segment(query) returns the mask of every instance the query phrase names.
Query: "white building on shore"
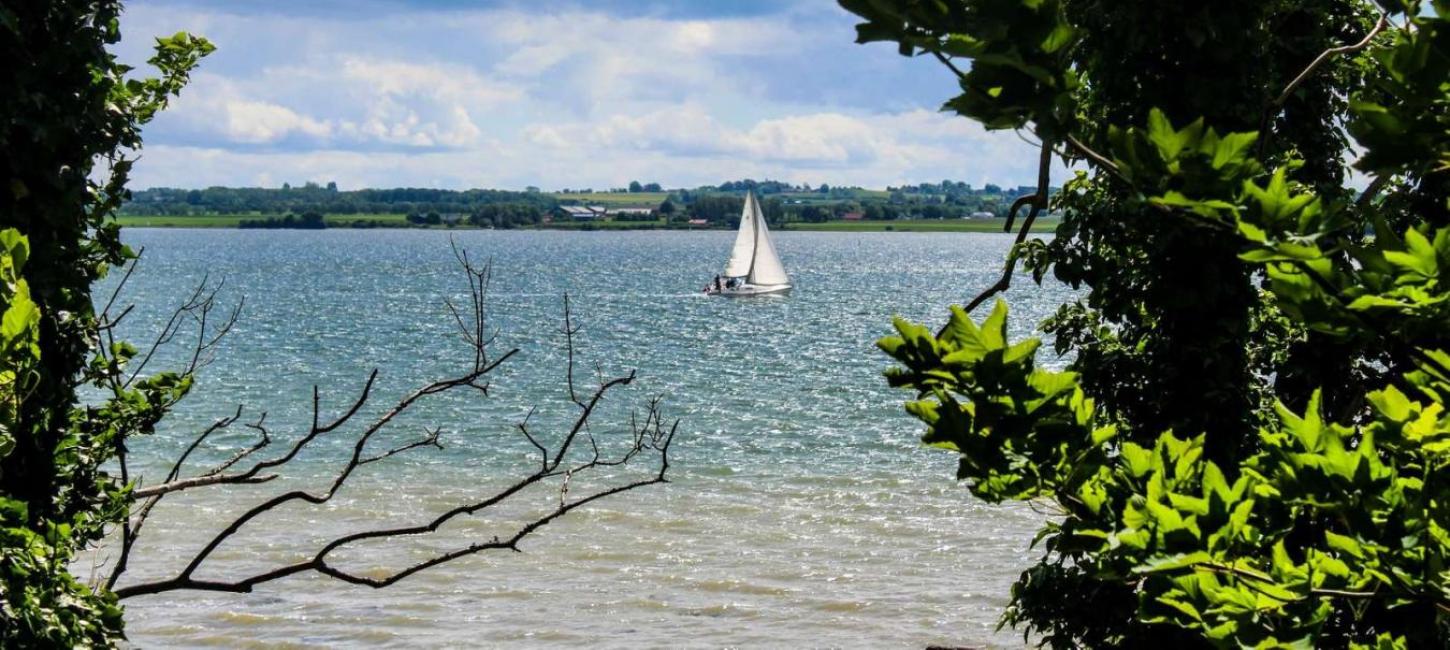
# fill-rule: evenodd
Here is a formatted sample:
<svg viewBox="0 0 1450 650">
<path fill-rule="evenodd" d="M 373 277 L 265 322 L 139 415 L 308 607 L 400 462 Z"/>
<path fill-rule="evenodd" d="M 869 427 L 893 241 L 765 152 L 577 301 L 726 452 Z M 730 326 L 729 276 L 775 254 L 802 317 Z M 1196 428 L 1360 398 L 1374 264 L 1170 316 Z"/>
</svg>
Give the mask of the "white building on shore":
<svg viewBox="0 0 1450 650">
<path fill-rule="evenodd" d="M 578 221 L 603 219 L 607 214 L 607 209 L 602 206 L 560 206 L 559 209 L 563 212 L 565 216 L 574 220 Z"/>
</svg>

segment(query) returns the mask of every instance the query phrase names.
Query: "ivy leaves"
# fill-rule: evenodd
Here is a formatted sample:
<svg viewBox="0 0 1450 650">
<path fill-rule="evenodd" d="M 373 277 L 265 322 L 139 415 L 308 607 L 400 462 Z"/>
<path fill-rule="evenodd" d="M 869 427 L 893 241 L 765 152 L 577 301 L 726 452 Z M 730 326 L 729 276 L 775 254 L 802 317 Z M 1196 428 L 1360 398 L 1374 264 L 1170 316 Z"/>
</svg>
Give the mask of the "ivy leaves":
<svg viewBox="0 0 1450 650">
<path fill-rule="evenodd" d="M 141 378 L 99 405 L 79 405 L 76 386 L 87 383 L 103 385 L 124 367 L 126 346 L 100 348 L 104 335 L 92 302 L 91 284 L 135 255 L 120 241 L 119 227 L 110 217 L 128 195 L 129 153 L 141 147 L 141 130 L 187 83 L 191 69 L 215 48 L 207 40 L 182 33 L 158 39 L 151 63 L 159 74 L 154 78 L 134 78 L 107 48 L 120 41 L 119 1 L 55 0 L 42 3 L 10 3 L 0 10 L 0 57 L 9 62 L 0 71 L 7 92 L 0 96 L 0 290 L 0 554 L 0 645 L 7 647 L 76 647 L 113 645 L 122 632 L 121 611 L 113 595 L 86 586 L 68 571 L 76 552 L 103 537 L 106 527 L 127 517 L 131 488 L 112 475 L 126 436 L 148 433 L 169 406 L 191 386 L 188 377 L 162 374 Z"/>
<path fill-rule="evenodd" d="M 0 230 L 0 459 L 8 455 L 14 448 L 19 405 L 33 380 L 34 367 L 40 361 L 38 344 L 40 312 L 31 298 L 28 284 L 21 274 L 29 249 L 28 241 L 14 229 Z"/>
</svg>

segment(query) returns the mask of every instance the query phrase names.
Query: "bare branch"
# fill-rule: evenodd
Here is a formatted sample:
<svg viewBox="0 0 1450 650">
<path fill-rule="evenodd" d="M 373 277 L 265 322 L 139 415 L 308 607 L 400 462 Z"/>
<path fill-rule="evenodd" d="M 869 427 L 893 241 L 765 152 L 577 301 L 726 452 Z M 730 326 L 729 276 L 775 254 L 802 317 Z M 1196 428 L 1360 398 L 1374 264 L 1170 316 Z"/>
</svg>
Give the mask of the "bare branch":
<svg viewBox="0 0 1450 650">
<path fill-rule="evenodd" d="M 1278 111 L 1288 100 L 1299 86 L 1303 83 L 1323 64 L 1331 58 L 1338 55 L 1355 52 L 1369 46 L 1372 40 L 1390 24 L 1386 14 L 1381 13 L 1377 21 L 1363 39 L 1358 42 L 1342 46 L 1329 48 L 1323 51 L 1289 82 L 1278 96 L 1266 106 L 1262 114 L 1259 129 L 1259 139 L 1257 154 L 1261 159 L 1265 156 L 1273 134 L 1270 128 L 1271 123 Z"/>
<path fill-rule="evenodd" d="M 215 349 L 234 327 L 245 304 L 245 298 L 238 301 L 218 324 L 212 324 L 212 313 L 217 307 L 217 297 L 225 285 L 225 280 L 212 284 L 209 277 L 203 277 L 187 299 L 177 307 L 145 352 L 129 369 L 129 375 L 123 380 L 111 379 L 110 386 L 114 393 L 134 385 L 155 358 L 159 351 L 173 342 L 190 322 L 196 327 L 195 341 L 191 346 L 188 363 L 178 371 L 183 375 L 193 374 L 213 361 Z M 102 330 L 109 342 L 114 345 L 113 330 L 120 319 L 102 315 Z M 131 311 L 129 306 L 121 316 Z M 103 345 L 101 355 L 106 355 Z"/>
<path fill-rule="evenodd" d="M 420 447 L 430 446 L 440 450 L 444 448 L 440 442 L 441 428 L 435 428 L 430 431 L 425 431 L 426 434 L 424 438 L 402 446 L 394 448 L 384 453 L 370 457 L 364 458 L 356 464 L 363 465 L 380 461 L 403 452 Z"/>
<path fill-rule="evenodd" d="M 183 589 L 246 592 L 263 583 L 304 572 L 314 572 L 354 584 L 383 588 L 415 573 L 461 557 L 491 549 L 519 550 L 517 543 L 554 520 L 594 501 L 649 485 L 666 482 L 669 446 L 678 428 L 678 421 L 666 429 L 659 411 L 659 398 L 650 401 L 642 423 L 637 414 L 631 414 L 628 444 L 618 455 L 606 456 L 590 430 L 590 422 L 609 393 L 634 382 L 635 372 L 602 381 L 586 399 L 575 392 L 573 373 L 576 326 L 566 296 L 563 332 L 569 352 L 569 398 L 578 410 L 569 426 L 549 444 L 529 428 L 536 407 L 515 427 L 539 453 L 539 462 L 528 474 L 490 496 L 454 507 L 418 525 L 376 529 L 339 537 L 320 547 L 309 560 L 281 566 L 235 581 L 198 580 L 194 576 L 220 546 L 253 521 L 286 504 L 299 501 L 316 505 L 325 503 L 338 494 L 358 468 L 425 446 L 441 449 L 441 428 L 426 429 L 424 437 L 379 453 L 368 454 L 371 441 L 402 414 L 427 397 L 459 389 L 474 389 L 487 396 L 489 384 L 482 379 L 519 352 L 515 348 L 489 362 L 484 349 L 494 338 L 486 335 L 484 300 L 491 267 L 474 268 L 465 251 L 453 249 L 469 280 L 473 308 L 471 321 L 450 303 L 450 311 L 473 352 L 472 368 L 458 377 L 436 381 L 414 390 L 353 434 L 352 450 L 326 489 L 320 492 L 293 490 L 270 498 L 240 514 L 209 540 L 173 578 L 112 589 L 121 598 Z M 384 540 L 431 533 L 451 520 L 495 506 L 539 484 L 561 481 L 559 502 L 547 512 L 522 524 L 508 537 L 482 540 L 378 578 L 349 572 L 329 564 L 329 555 L 340 548 L 368 540 Z M 256 463 L 240 473 L 225 471 L 272 440 L 260 420 L 248 425 L 262 433 L 259 442 L 198 477 L 179 478 L 187 457 L 213 433 L 240 419 L 242 410 L 205 430 L 180 457 L 165 483 L 132 493 L 145 501 L 136 523 L 139 527 L 159 499 L 172 492 L 218 484 L 256 483 L 274 479 L 276 474 L 262 472 L 285 465 L 317 438 L 349 424 L 370 399 L 378 373 L 375 369 L 352 405 L 330 423 L 322 423 L 320 390 L 314 386 L 312 425 L 283 455 Z M 657 457 L 657 469 L 647 475 L 570 500 L 568 486 L 573 479 L 592 470 L 622 466 L 648 452 Z M 582 434 L 590 444 L 588 452 L 573 453 Z"/>
<path fill-rule="evenodd" d="M 1020 197 L 1012 206 L 1007 220 L 1006 229 L 1010 231 L 1017 212 L 1022 206 L 1030 206 L 1029 211 L 1015 240 L 999 279 L 980 293 L 965 306 L 965 311 L 970 312 L 990 297 L 1008 289 L 1016 269 L 1019 256 L 1018 248 L 1025 240 L 1039 214 L 1048 205 L 1052 148 L 1050 142 L 1044 140 L 1040 149 L 1037 191 L 1034 195 Z"/>
<path fill-rule="evenodd" d="M 1388 17 L 1382 13 L 1374 25 L 1362 40 L 1356 43 L 1327 49 L 1321 53 L 1287 85 L 1273 103 L 1275 107 L 1283 105 L 1297 88 L 1325 62 L 1332 57 L 1337 55 L 1355 52 L 1368 46 L 1374 38 L 1388 26 Z"/>
<path fill-rule="evenodd" d="M 186 569 L 172 579 L 126 587 L 115 590 L 121 598 L 180 589 L 193 589 L 248 592 L 256 585 L 305 571 L 315 571 L 347 582 L 375 587 L 384 587 L 424 569 L 464 556 L 491 549 L 517 549 L 518 542 L 540 528 L 572 510 L 602 498 L 648 485 L 665 482 L 668 468 L 668 449 L 678 428 L 677 421 L 665 432 L 658 414 L 657 401 L 652 401 L 644 430 L 634 430 L 630 447 L 617 459 L 588 461 L 579 466 L 560 470 L 560 460 L 589 414 L 581 414 L 568 434 L 557 446 L 554 460 L 513 484 L 488 498 L 452 509 L 437 516 L 425 524 L 356 533 L 335 539 L 322 547 L 311 560 L 278 568 L 235 582 L 202 581 L 192 578 L 195 569 L 216 544 L 209 544 Z M 344 546 L 366 540 L 420 535 L 433 532 L 449 521 L 498 504 L 546 479 L 563 476 L 574 476 L 590 469 L 621 464 L 647 448 L 659 454 L 659 468 L 647 478 L 602 490 L 572 501 L 565 496 L 552 511 L 522 526 L 507 539 L 476 543 L 462 549 L 440 555 L 397 572 L 385 578 L 365 577 L 343 571 L 327 563 L 327 555 Z M 625 378 L 605 383 L 588 402 L 592 409 L 609 389 L 626 384 Z M 360 459 L 349 467 L 390 456 L 400 450 L 429 444 L 421 441 L 371 459 Z M 290 493 L 273 499 L 258 507 L 268 511 L 297 493 Z M 227 529 L 238 528 L 251 518 L 244 514 Z M 437 438 L 435 430 L 429 438 Z"/>
<path fill-rule="evenodd" d="M 212 434 L 228 427 L 242 416 L 243 407 L 239 405 L 234 415 L 219 419 L 203 431 L 186 449 L 176 460 L 166 478 L 165 482 L 173 481 L 178 477 L 183 466 L 192 453 Z"/>
<path fill-rule="evenodd" d="M 380 578 L 361 575 L 337 568 L 328 562 L 328 556 L 340 548 L 366 540 L 382 540 L 433 533 L 454 518 L 472 514 L 502 502 L 544 479 L 561 474 L 538 471 L 485 499 L 449 510 L 424 524 L 355 533 L 338 538 L 326 544 L 311 559 L 269 570 L 237 581 L 218 581 L 196 580 L 186 572 L 172 579 L 124 587 L 114 592 L 121 598 L 185 589 L 249 593 L 257 585 L 304 572 L 316 572 L 348 583 L 378 588 L 386 587 L 416 573 L 447 562 L 488 550 L 519 550 L 518 544 L 537 530 L 572 511 L 595 501 L 650 485 L 668 482 L 666 476 L 669 467 L 668 451 L 678 427 L 677 421 L 666 431 L 655 417 L 656 427 L 630 450 L 633 454 L 646 447 L 660 456 L 658 470 L 641 479 L 596 491 L 586 496 L 572 500 L 564 499 L 552 510 L 522 525 L 506 538 L 496 537 L 432 557 Z M 569 473 L 576 474 L 583 470 L 573 469 Z"/>
<path fill-rule="evenodd" d="M 244 426 L 258 432 L 259 437 L 256 443 L 239 451 L 229 459 L 208 471 L 207 474 L 218 474 L 235 465 L 252 454 L 270 445 L 272 440 L 264 424 L 267 414 L 263 412 L 256 423 L 249 423 Z"/>
<path fill-rule="evenodd" d="M 574 337 L 580 330 L 580 326 L 575 326 L 572 321 L 572 314 L 569 295 L 566 291 L 563 298 L 564 308 L 564 323 L 561 331 L 565 335 L 567 356 L 566 379 L 566 384 L 569 395 L 569 399 L 577 405 L 583 406 L 577 396 L 574 376 L 575 360 L 575 350 Z"/>
<path fill-rule="evenodd" d="M 105 304 L 98 314 L 99 319 L 105 322 L 112 322 L 119 321 L 120 317 L 113 319 L 109 317 L 110 311 L 117 301 L 145 253 L 144 247 L 136 251 L 135 258 L 127 265 L 124 273 Z M 129 311 L 129 307 L 123 311 Z"/>
<path fill-rule="evenodd" d="M 547 448 L 542 445 L 531 433 L 528 427 L 529 421 L 537 410 L 537 406 L 530 408 L 529 412 L 521 422 L 516 425 L 520 432 L 527 440 L 533 446 L 540 452 L 540 462 L 541 466 L 547 469 L 549 456 Z"/>
<path fill-rule="evenodd" d="M 1387 186 L 1392 179 L 1392 176 L 1386 175 L 1376 176 L 1356 200 L 1355 205 L 1361 208 L 1368 207 L 1382 190 Z"/>
</svg>

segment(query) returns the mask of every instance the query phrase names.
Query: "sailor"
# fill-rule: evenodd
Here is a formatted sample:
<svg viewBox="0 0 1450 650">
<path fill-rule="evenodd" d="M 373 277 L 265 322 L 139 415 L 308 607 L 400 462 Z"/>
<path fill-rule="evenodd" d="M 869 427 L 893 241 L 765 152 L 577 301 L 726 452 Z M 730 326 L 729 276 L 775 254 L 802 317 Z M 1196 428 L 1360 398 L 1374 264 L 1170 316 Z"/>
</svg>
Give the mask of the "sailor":
<svg viewBox="0 0 1450 650">
<path fill-rule="evenodd" d="M 722 281 L 720 275 L 717 274 L 714 279 L 714 287 L 716 292 L 722 291 Z"/>
</svg>

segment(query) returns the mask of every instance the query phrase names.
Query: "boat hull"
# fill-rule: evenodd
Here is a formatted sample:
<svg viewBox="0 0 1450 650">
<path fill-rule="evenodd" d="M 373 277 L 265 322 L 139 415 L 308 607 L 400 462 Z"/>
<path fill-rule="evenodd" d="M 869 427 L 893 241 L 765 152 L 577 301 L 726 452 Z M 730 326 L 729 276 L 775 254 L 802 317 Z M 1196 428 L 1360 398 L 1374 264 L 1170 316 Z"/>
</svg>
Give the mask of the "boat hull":
<svg viewBox="0 0 1450 650">
<path fill-rule="evenodd" d="M 793 286 L 789 284 L 775 285 L 761 285 L 743 284 L 732 288 L 728 287 L 717 291 L 707 289 L 707 294 L 728 297 L 747 297 L 773 295 L 784 295 L 789 293 Z"/>
</svg>

